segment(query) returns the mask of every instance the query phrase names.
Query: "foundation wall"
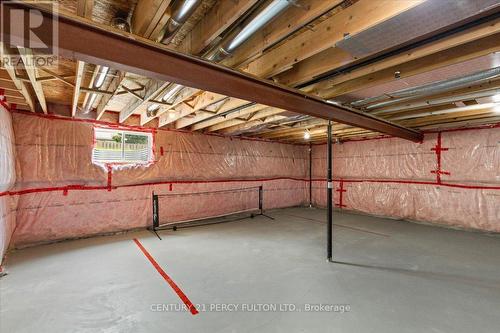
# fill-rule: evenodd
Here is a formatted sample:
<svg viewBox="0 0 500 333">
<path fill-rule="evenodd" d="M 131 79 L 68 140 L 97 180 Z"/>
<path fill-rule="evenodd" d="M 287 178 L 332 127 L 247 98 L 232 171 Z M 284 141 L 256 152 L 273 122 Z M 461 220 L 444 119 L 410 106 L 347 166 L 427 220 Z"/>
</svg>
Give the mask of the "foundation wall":
<svg viewBox="0 0 500 333">
<path fill-rule="evenodd" d="M 2 194 L 12 189 L 16 181 L 15 160 L 15 156 L 14 135 L 12 125 L 12 118 L 10 113 L 0 104 L 0 264 L 9 245 L 16 223 L 16 199 Z"/>
<path fill-rule="evenodd" d="M 14 234 L 13 243 L 16 248 L 46 242 L 144 227 L 152 225 L 152 193 L 169 196 L 160 199 L 160 222 L 165 223 L 222 215 L 236 211 L 258 209 L 258 186 L 263 187 L 265 209 L 303 205 L 308 197 L 308 184 L 305 180 L 308 173 L 308 146 L 226 138 L 218 136 L 178 132 L 174 131 L 141 129 L 154 133 L 154 161 L 148 165 L 125 166 L 121 165 L 97 165 L 92 162 L 92 151 L 94 143 L 94 128 L 105 126 L 94 122 L 79 121 L 56 117 L 42 117 L 14 112 L 13 121 L 17 151 L 17 181 L 9 196 L 18 199 L 17 214 L 18 225 Z"/>
<path fill-rule="evenodd" d="M 427 133 L 422 143 L 415 143 L 395 138 L 348 142 L 334 145 L 333 161 L 334 187 L 334 203 L 337 208 L 353 210 L 375 215 L 419 221 L 461 228 L 496 232 L 500 232 L 500 127 L 493 126 L 489 128 L 445 131 L 440 133 Z M 326 190 L 325 186 L 326 164 L 326 145 L 313 146 L 313 204 L 326 207 Z"/>
</svg>

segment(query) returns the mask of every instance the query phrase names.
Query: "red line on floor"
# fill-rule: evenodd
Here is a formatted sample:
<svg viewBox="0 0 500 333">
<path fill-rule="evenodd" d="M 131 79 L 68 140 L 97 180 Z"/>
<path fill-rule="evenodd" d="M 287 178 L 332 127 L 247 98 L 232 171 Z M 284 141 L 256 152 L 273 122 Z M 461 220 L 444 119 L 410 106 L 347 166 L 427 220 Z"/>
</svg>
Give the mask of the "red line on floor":
<svg viewBox="0 0 500 333">
<path fill-rule="evenodd" d="M 173 280 L 172 280 L 155 260 L 143 246 L 138 239 L 133 239 L 133 240 L 139 248 L 155 268 L 158 272 L 173 289 L 188 308 L 193 315 L 195 315 L 199 313 L 197 309 L 189 299 Z"/>
</svg>

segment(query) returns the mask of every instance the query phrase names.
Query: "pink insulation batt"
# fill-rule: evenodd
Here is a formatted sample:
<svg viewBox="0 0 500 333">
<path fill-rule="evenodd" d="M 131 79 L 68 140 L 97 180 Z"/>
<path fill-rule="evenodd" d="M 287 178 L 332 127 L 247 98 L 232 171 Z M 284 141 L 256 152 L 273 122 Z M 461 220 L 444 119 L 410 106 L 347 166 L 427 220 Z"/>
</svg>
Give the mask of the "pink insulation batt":
<svg viewBox="0 0 500 333">
<path fill-rule="evenodd" d="M 0 132 L 0 190 L 0 249 L 5 249 L 10 241 L 11 247 L 22 247 L 40 243 L 146 227 L 152 224 L 152 194 L 199 193 L 264 186 L 264 209 L 309 205 L 309 146 L 279 143 L 164 130 L 142 129 L 153 132 L 155 161 L 147 166 L 113 166 L 110 170 L 105 166 L 93 164 L 94 127 L 106 124 L 59 117 L 3 111 Z M 423 143 L 414 143 L 395 138 L 348 142 L 334 145 L 335 204 L 340 208 L 376 215 L 420 221 L 470 229 L 500 232 L 500 127 L 426 133 Z M 219 215 L 257 207 L 258 191 L 248 190 L 232 194 L 229 201 L 225 192 L 209 195 L 170 196 L 162 199 L 159 212 L 161 222 L 172 222 Z M 326 145 L 312 145 L 313 166 L 312 201 L 315 206 L 326 206 Z"/>
</svg>

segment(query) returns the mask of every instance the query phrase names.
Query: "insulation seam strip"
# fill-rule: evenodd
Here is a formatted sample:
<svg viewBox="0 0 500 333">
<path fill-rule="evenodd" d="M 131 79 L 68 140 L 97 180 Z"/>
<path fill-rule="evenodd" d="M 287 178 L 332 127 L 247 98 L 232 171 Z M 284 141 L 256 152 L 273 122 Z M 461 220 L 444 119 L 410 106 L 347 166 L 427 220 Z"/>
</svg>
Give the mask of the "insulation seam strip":
<svg viewBox="0 0 500 333">
<path fill-rule="evenodd" d="M 431 173 L 436 174 L 436 181 L 438 184 L 442 184 L 441 175 L 451 175 L 451 173 L 447 171 L 443 171 L 441 167 L 441 154 L 443 151 L 447 151 L 450 149 L 448 148 L 443 148 L 442 145 L 442 140 L 441 133 L 440 131 L 437 135 L 437 142 L 435 147 L 431 148 L 431 151 L 435 151 L 437 162 L 437 169 L 435 170 L 431 170 Z"/>
<path fill-rule="evenodd" d="M 316 178 L 318 179 L 306 179 L 287 177 L 276 177 L 278 178 L 256 179 L 215 180 L 176 181 L 154 182 L 138 184 L 133 184 L 116 186 L 112 186 L 111 189 L 117 189 L 121 188 L 145 186 L 162 185 L 166 184 L 169 185 L 169 191 L 172 184 L 201 184 L 218 183 L 241 182 L 264 182 L 282 180 L 288 180 L 306 182 L 312 181 L 315 182 L 326 182 L 326 179 Z M 424 185 L 441 186 L 466 189 L 491 190 L 500 190 L 500 186 L 490 186 L 472 185 L 448 183 L 441 183 L 426 181 L 392 180 L 360 179 L 334 179 L 333 182 L 354 183 L 388 183 L 405 184 Z M 45 192 L 79 190 L 109 190 L 109 186 L 96 186 L 74 185 L 69 185 L 67 186 L 29 189 L 14 191 L 0 192 L 0 197 L 8 195 L 13 196 L 18 195 L 22 195 L 40 192 Z"/>
<path fill-rule="evenodd" d="M 344 204 L 343 203 L 343 193 L 347 191 L 343 186 L 344 185 L 344 181 L 341 179 L 339 182 L 340 187 L 335 191 L 339 192 L 339 203 L 334 205 L 342 209 L 344 207 L 348 207 Z"/>
</svg>

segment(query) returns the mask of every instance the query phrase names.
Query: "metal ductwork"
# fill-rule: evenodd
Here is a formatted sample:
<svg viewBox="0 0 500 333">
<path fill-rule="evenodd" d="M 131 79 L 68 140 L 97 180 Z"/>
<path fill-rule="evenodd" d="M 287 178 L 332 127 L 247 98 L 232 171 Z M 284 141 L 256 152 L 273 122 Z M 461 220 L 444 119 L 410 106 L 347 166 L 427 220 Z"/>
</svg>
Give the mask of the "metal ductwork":
<svg viewBox="0 0 500 333">
<path fill-rule="evenodd" d="M 113 19 L 112 18 L 111 25 L 113 27 L 127 32 L 131 32 L 130 26 L 130 22 L 132 11 L 128 13 L 122 11 L 118 11 Z M 94 81 L 93 86 L 94 89 L 99 89 L 103 84 L 110 69 L 109 67 L 105 66 L 101 66 L 99 69 Z M 98 95 L 93 92 L 88 99 L 83 107 L 83 113 L 88 114 L 92 109 L 92 107 Z"/>
<path fill-rule="evenodd" d="M 486 103 L 484 104 L 480 104 L 476 105 L 453 108 L 442 110 L 424 112 L 416 114 L 408 115 L 397 116 L 389 118 L 391 121 L 411 119 L 416 118 L 435 115 L 440 115 L 459 112 L 478 110 L 490 109 L 496 112 L 500 111 L 500 103 Z"/>
<path fill-rule="evenodd" d="M 473 93 L 461 94 L 448 97 L 430 99 L 423 101 L 412 102 L 401 105 L 399 105 L 381 110 L 376 110 L 370 113 L 374 115 L 396 113 L 402 111 L 412 110 L 422 108 L 460 102 L 461 101 L 474 100 L 480 98 L 492 97 L 497 95 L 500 96 L 500 88 L 491 89 L 481 90 Z"/>
<path fill-rule="evenodd" d="M 159 39 L 163 44 L 168 44 L 182 25 L 183 25 L 194 12 L 202 2 L 202 0 L 176 0 L 172 7 L 172 12 L 171 16 L 162 30 Z"/>
<path fill-rule="evenodd" d="M 158 39 L 162 44 L 169 44 L 175 34 L 180 28 L 189 18 L 192 15 L 202 2 L 202 0 L 176 0 L 172 6 L 172 12 L 171 16 L 163 28 Z M 182 90 L 183 86 L 175 83 L 169 86 L 165 91 L 162 100 L 165 102 L 171 102 L 175 96 Z M 160 106 L 157 104 L 153 104 L 148 107 L 147 112 L 147 117 L 153 117 L 157 115 Z"/>
<path fill-rule="evenodd" d="M 203 58 L 215 62 L 219 62 L 224 59 L 247 40 L 256 32 L 266 25 L 290 6 L 295 4 L 295 0 L 272 0 L 265 8 L 248 18 L 244 24 L 234 30 L 215 48 L 211 51 L 203 55 Z M 182 10 L 182 6 L 174 7 L 171 19 L 173 22 L 166 25 L 164 29 L 164 34 L 162 38 L 162 43 L 168 43 L 171 39 L 176 30 L 171 30 L 175 27 L 179 28 L 180 24 L 184 23 L 187 19 L 194 11 L 201 1 L 195 0 L 186 0 L 182 3 L 187 7 Z M 178 84 L 173 84 L 167 88 L 165 95 L 170 94 L 171 90 L 176 92 L 171 97 L 180 92 L 183 86 Z M 154 103 L 151 107 L 155 106 L 155 111 L 158 112 Z"/>
<path fill-rule="evenodd" d="M 295 4 L 296 0 L 273 0 L 264 8 L 248 18 L 245 23 L 242 24 L 234 30 L 214 49 L 206 55 L 206 59 L 216 62 L 220 62 L 231 54 L 246 41 L 256 32 L 265 26 L 284 11 L 290 6 Z"/>
<path fill-rule="evenodd" d="M 440 93 L 462 88 L 475 84 L 479 84 L 487 81 L 493 79 L 500 77 L 500 66 L 487 70 L 475 73 L 474 74 L 436 82 L 421 86 L 409 88 L 374 97 L 368 98 L 350 103 L 354 107 L 361 107 L 370 104 L 372 104 L 365 108 L 369 110 L 371 109 L 380 108 L 418 98 Z M 389 96 L 390 100 L 384 102 Z"/>
</svg>

